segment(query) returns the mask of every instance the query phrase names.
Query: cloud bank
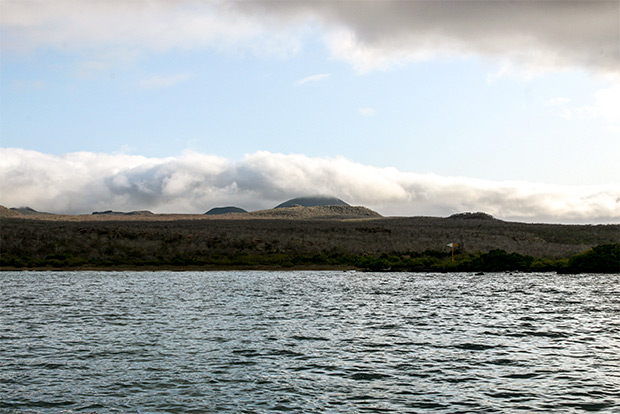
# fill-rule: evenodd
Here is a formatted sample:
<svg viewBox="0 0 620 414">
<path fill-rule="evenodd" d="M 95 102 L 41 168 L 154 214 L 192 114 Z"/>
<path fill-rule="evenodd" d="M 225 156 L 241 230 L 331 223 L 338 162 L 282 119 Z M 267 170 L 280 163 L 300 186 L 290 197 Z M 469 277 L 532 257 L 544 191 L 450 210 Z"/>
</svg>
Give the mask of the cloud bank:
<svg viewBox="0 0 620 414">
<path fill-rule="evenodd" d="M 533 222 L 593 223 L 620 222 L 620 185 L 604 186 L 555 186 L 522 182 L 500 182 L 399 171 L 393 168 L 380 168 L 359 164 L 343 158 L 313 158 L 302 155 L 288 155 L 266 152 L 251 153 L 238 162 L 207 154 L 187 152 L 178 157 L 154 158 L 122 154 L 102 154 L 83 152 L 55 155 L 20 149 L 0 148 L 0 204 L 10 207 L 29 206 L 40 211 L 76 214 L 108 209 L 125 211 L 146 209 L 156 212 L 202 213 L 216 206 L 234 205 L 250 210 L 270 208 L 287 199 L 307 195 L 328 195 L 338 197 L 354 205 L 364 205 L 386 215 L 416 216 L 420 215 L 443 216 L 466 211 L 483 211 L 503 219 Z"/>
<path fill-rule="evenodd" d="M 105 50 L 110 49 L 164 51 L 172 49 L 192 49 L 208 47 L 228 50 L 245 49 L 272 54 L 294 53 L 302 47 L 305 37 L 309 35 L 321 37 L 335 58 L 347 61 L 361 72 L 437 57 L 478 55 L 535 69 L 577 67 L 596 72 L 618 74 L 620 66 L 620 3 L 616 0 L 495 1 L 481 0 L 443 0 L 439 1 L 393 0 L 349 2 L 304 0 L 294 1 L 188 1 L 153 0 L 148 2 L 59 0 L 51 2 L 43 0 L 5 0 L 2 5 L 2 44 L 5 49 L 29 50 L 48 47 L 66 50 Z"/>
</svg>

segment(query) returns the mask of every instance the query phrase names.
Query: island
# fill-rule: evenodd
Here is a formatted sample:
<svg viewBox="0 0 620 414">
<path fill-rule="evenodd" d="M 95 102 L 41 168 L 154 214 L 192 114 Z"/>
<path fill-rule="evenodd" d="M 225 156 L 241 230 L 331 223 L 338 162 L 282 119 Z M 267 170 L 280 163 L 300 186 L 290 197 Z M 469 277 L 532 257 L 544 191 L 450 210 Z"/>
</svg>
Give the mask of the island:
<svg viewBox="0 0 620 414">
<path fill-rule="evenodd" d="M 295 199 L 271 209 L 250 212 L 228 211 L 223 214 L 159 214 L 143 211 L 126 213 L 105 211 L 100 214 L 67 215 L 39 213 L 33 208 L 10 209 L 0 206 L 0 269 L 202 269 L 346 269 L 380 271 L 443 272 L 550 271 L 571 273 L 594 272 L 620 273 L 620 225 L 573 225 L 508 222 L 480 212 L 461 213 L 446 217 L 385 217 L 363 206 L 351 206 L 346 203 L 324 204 L 322 200 Z"/>
</svg>

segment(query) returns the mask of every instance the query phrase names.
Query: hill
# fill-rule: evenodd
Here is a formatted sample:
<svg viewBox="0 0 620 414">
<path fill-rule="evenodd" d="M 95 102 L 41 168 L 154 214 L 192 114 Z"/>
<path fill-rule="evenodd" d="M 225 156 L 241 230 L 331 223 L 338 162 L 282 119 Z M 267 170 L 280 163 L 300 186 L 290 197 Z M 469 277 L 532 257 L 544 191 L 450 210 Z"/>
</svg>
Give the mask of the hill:
<svg viewBox="0 0 620 414">
<path fill-rule="evenodd" d="M 4 206 L 0 206 L 0 217 L 4 218 L 13 217 L 23 217 L 23 214 L 22 214 L 14 209 L 10 209 Z"/>
<path fill-rule="evenodd" d="M 11 210 L 18 213 L 23 215 L 27 215 L 38 214 L 39 212 L 29 207 L 26 206 L 22 207 L 18 207 L 20 208 L 13 207 L 9 209 Z"/>
<path fill-rule="evenodd" d="M 466 212 L 464 213 L 460 213 L 454 214 L 448 217 L 450 219 L 457 219 L 478 220 L 497 220 L 491 215 L 486 213 L 480 212 Z"/>
<path fill-rule="evenodd" d="M 125 212 L 118 212 L 110 210 L 105 210 L 107 211 L 96 212 L 92 212 L 92 215 L 108 215 L 129 216 L 146 216 L 153 215 L 155 214 L 150 211 L 146 210 L 137 211 Z"/>
<path fill-rule="evenodd" d="M 20 214 L 29 216 L 32 215 L 50 215 L 53 213 L 41 212 L 40 212 L 30 207 L 26 206 L 17 208 L 14 207 L 9 209 Z"/>
<path fill-rule="evenodd" d="M 299 205 L 294 205 L 290 207 L 279 207 L 272 209 L 253 212 L 247 214 L 246 217 L 261 218 L 279 218 L 301 220 L 340 220 L 355 219 L 378 218 L 382 217 L 380 214 L 365 207 L 344 205 L 303 206 Z"/>
<path fill-rule="evenodd" d="M 228 214 L 247 213 L 247 211 L 241 208 L 232 206 L 227 206 L 229 207 L 216 207 L 211 209 L 204 214 L 209 215 L 219 215 Z"/>
<path fill-rule="evenodd" d="M 36 219 L 49 219 L 56 216 L 55 214 L 46 212 L 41 212 L 34 209 L 30 207 L 17 207 L 9 208 L 0 205 L 0 217 L 24 217 Z"/>
<path fill-rule="evenodd" d="M 276 209 L 280 208 L 284 208 L 298 206 L 306 207 L 329 206 L 349 206 L 349 204 L 337 198 L 331 197 L 327 197 L 317 196 L 315 197 L 305 197 L 295 198 L 284 202 L 280 204 L 275 207 Z"/>
</svg>

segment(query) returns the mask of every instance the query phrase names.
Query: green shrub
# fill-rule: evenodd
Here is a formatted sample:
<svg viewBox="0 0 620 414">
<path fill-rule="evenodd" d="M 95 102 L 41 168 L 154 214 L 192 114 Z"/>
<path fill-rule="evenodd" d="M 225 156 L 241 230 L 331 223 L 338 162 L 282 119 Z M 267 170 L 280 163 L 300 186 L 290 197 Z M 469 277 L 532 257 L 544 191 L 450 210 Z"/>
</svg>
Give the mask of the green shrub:
<svg viewBox="0 0 620 414">
<path fill-rule="evenodd" d="M 571 257 L 568 262 L 567 270 L 572 273 L 596 272 L 597 273 L 620 273 L 620 243 L 616 244 L 607 244 L 597 246 L 583 253 Z"/>
</svg>

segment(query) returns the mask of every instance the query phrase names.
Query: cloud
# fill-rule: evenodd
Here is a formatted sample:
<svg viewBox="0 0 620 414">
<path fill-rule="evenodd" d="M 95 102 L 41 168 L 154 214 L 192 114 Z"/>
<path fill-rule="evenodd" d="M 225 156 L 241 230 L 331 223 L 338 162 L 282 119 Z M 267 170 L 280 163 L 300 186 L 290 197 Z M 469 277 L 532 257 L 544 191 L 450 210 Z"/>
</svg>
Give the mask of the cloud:
<svg viewBox="0 0 620 414">
<path fill-rule="evenodd" d="M 375 114 L 375 110 L 373 108 L 367 107 L 363 107 L 359 109 L 359 111 L 360 115 L 365 116 L 371 116 Z"/>
<path fill-rule="evenodd" d="M 609 127 L 609 129 L 620 134 L 620 82 L 616 82 L 616 83 L 607 88 L 604 88 L 597 91 L 595 95 L 595 100 L 594 109 L 595 113 L 605 119 Z"/>
<path fill-rule="evenodd" d="M 564 97 L 559 97 L 548 100 L 545 104 L 552 109 L 556 114 L 562 118 L 569 120 L 573 118 L 573 111 L 570 107 L 571 99 Z"/>
<path fill-rule="evenodd" d="M 620 4 L 617 0 L 525 1 L 449 0 L 435 1 L 417 1 L 387 0 L 379 2 L 319 2 L 308 0 L 292 2 L 274 2 L 266 0 L 259 0 L 252 2 L 238 2 L 239 8 L 250 13 L 276 16 L 285 21 L 313 19 L 322 23 L 327 31 L 326 40 L 335 57 L 348 61 L 360 71 L 389 67 L 407 62 L 439 57 L 479 55 L 502 61 L 513 62 L 529 67 L 544 68 L 578 67 L 601 72 L 618 72 L 620 60 L 618 49 L 620 28 L 618 17 Z"/>
<path fill-rule="evenodd" d="M 3 50 L 23 52 L 51 48 L 67 52 L 87 52 L 109 56 L 130 56 L 138 52 L 163 52 L 173 49 L 189 50 L 209 47 L 226 51 L 240 48 L 261 54 L 272 55 L 286 54 L 299 48 L 296 36 L 276 31 L 271 33 L 261 22 L 234 11 L 224 1 L 179 1 L 157 0 L 142 2 L 115 0 L 106 1 L 58 0 L 51 2 L 44 0 L 21 1 L 17 0 L 7 0 L 2 3 L 1 25 Z"/>
<path fill-rule="evenodd" d="M 176 157 L 152 158 L 122 154 L 100 154 L 84 152 L 54 155 L 14 148 L 2 148 L 0 152 L 0 204 L 10 207 L 27 205 L 38 210 L 62 213 L 88 213 L 98 210 L 151 210 L 155 212 L 202 213 L 215 206 L 235 205 L 251 210 L 270 208 L 289 198 L 318 194 L 336 196 L 354 205 L 365 205 L 385 215 L 421 215 L 442 216 L 465 211 L 483 211 L 504 219 L 538 222 L 599 223 L 620 221 L 620 186 L 556 186 L 523 182 L 498 182 L 400 171 L 394 168 L 378 168 L 353 162 L 344 158 L 313 158 L 302 155 L 288 155 L 266 152 L 251 153 L 238 162 L 207 154 L 188 152 Z"/>
<path fill-rule="evenodd" d="M 172 87 L 173 86 L 186 81 L 192 77 L 188 74 L 174 74 L 176 75 L 163 76 L 155 75 L 145 79 L 139 80 L 139 86 L 144 89 L 151 89 Z"/>
<path fill-rule="evenodd" d="M 601 119 L 606 123 L 609 130 L 615 133 L 620 133 L 620 101 L 620 82 L 612 82 L 609 86 L 598 90 L 593 96 L 593 103 L 586 105 L 573 105 L 571 99 L 564 97 L 560 97 L 549 100 L 546 104 L 554 110 L 557 115 L 568 120 L 577 119 Z"/>
<path fill-rule="evenodd" d="M 248 50 L 254 53 L 283 56 L 299 51 L 308 36 L 318 37 L 324 41 L 335 58 L 348 62 L 361 72 L 398 66 L 411 61 L 479 55 L 497 61 L 506 69 L 515 63 L 526 70 L 582 68 L 599 73 L 619 73 L 620 2 L 616 0 L 502 1 L 474 0 L 411 1 L 395 0 L 349 2 L 304 0 L 294 1 L 184 1 L 154 0 L 147 2 L 59 0 L 52 1 L 36 0 L 29 1 L 7 0 L 2 3 L 2 49 L 26 51 L 49 47 L 69 51 L 99 51 L 108 49 L 162 51 L 173 49 L 187 50 L 207 47 L 222 50 Z"/>
<path fill-rule="evenodd" d="M 295 82 L 295 86 L 300 86 L 308 83 L 312 83 L 325 80 L 331 76 L 331 74 L 327 73 L 323 73 L 321 74 L 317 74 L 308 76 L 301 79 Z"/>
</svg>

